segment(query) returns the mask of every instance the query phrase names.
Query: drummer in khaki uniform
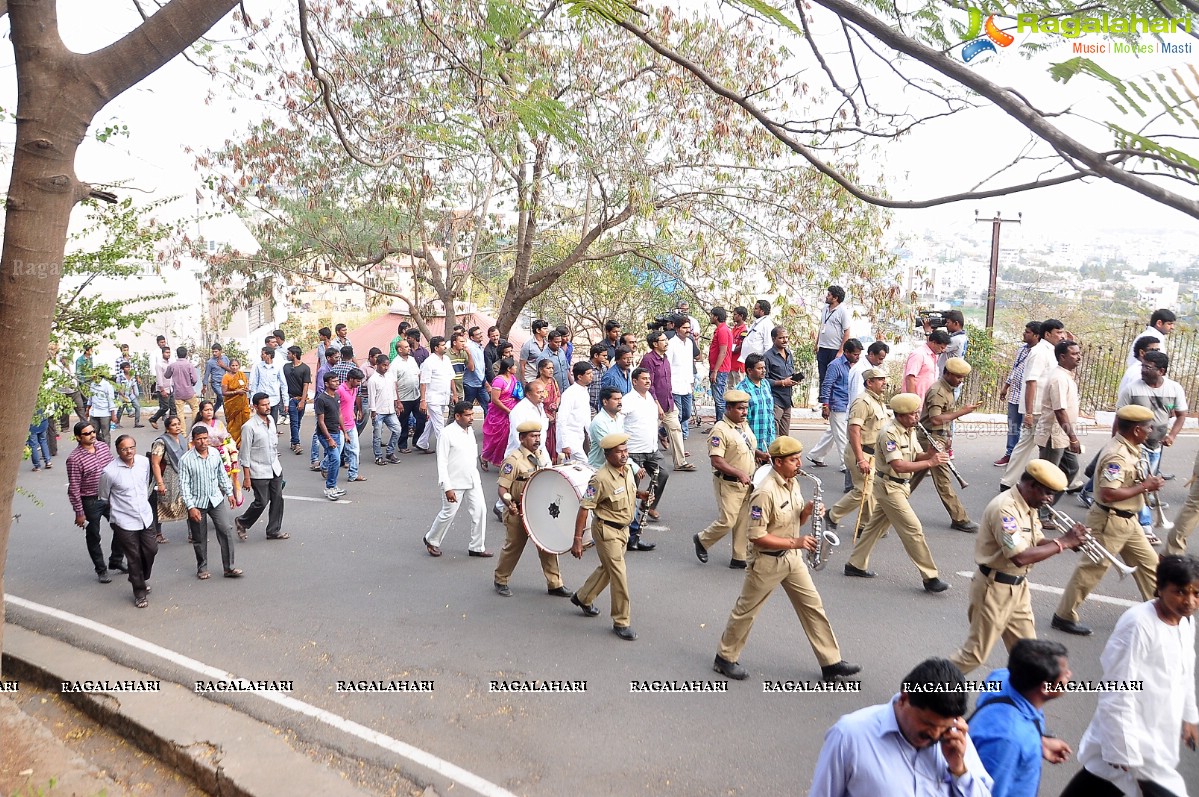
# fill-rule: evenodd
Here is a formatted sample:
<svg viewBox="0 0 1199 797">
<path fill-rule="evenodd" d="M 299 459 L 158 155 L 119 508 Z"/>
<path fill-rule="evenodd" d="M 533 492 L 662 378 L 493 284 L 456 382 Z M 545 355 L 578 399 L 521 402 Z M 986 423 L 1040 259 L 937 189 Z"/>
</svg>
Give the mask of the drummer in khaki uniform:
<svg viewBox="0 0 1199 797">
<path fill-rule="evenodd" d="M 954 393 L 971 371 L 971 367 L 963 358 L 955 357 L 947 360 L 942 377 L 934 382 L 925 393 L 920 423 L 938 442 L 945 451 L 952 451 L 951 424 L 957 419 L 975 410 L 978 404 L 958 405 Z M 930 475 L 942 503 L 950 516 L 952 529 L 971 533 L 978 532 L 979 525 L 970 519 L 967 511 L 956 494 L 947 467 L 933 468 Z M 912 476 L 909 486 L 909 493 L 915 491 L 928 471 L 921 471 Z M 934 447 L 924 434 L 918 431 L 918 439 L 927 451 Z"/>
<path fill-rule="evenodd" d="M 714 470 L 713 485 L 718 512 L 717 520 L 692 538 L 696 555 L 701 563 L 707 563 L 709 559 L 708 550 L 731 531 L 732 535 L 732 557 L 728 567 L 735 569 L 745 569 L 747 554 L 747 530 L 752 480 L 756 462 L 769 460 L 767 454 L 756 450 L 757 440 L 746 421 L 750 394 L 740 390 L 729 390 L 724 395 L 726 414 L 710 431 L 708 442 L 710 462 Z"/>
<path fill-rule="evenodd" d="M 497 482 L 499 497 L 505 508 L 503 519 L 507 534 L 495 572 L 494 585 L 498 594 L 505 597 L 512 595 L 508 582 L 526 546 L 528 535 L 524 529 L 522 499 L 528 480 L 536 470 L 550 466 L 550 462 L 541 455 L 541 422 L 530 420 L 517 425 L 520 447 L 503 460 Z M 563 584 L 559 570 L 557 555 L 537 549 L 549 595 L 568 597 L 572 594 Z"/>
<path fill-rule="evenodd" d="M 806 504 L 795 478 L 800 468 L 802 444 L 791 436 L 776 437 L 769 447 L 772 469 L 760 487 L 752 493 L 748 536 L 753 545 L 743 587 L 725 628 L 713 666 L 715 671 L 733 679 L 745 679 L 749 672 L 738 663 L 757 614 L 776 587 L 782 585 L 802 625 L 821 668 L 823 680 L 856 674 L 862 668 L 842 660 L 836 638 L 800 551 L 813 550 L 817 547 L 816 537 L 804 533 L 803 526 L 813 511 L 811 502 Z"/>
<path fill-rule="evenodd" d="M 1086 528 L 1078 523 L 1061 536 L 1049 541 L 1043 537 L 1037 509 L 1048 504 L 1067 487 L 1067 478 L 1060 468 L 1046 460 L 1034 459 L 1029 463 L 1016 488 L 996 495 L 984 510 L 982 526 L 975 547 L 975 559 L 980 572 L 973 577 L 968 614 L 971 629 L 963 646 L 949 658 L 966 675 L 984 663 L 996 642 L 1001 636 L 1009 653 L 1017 640 L 1037 637 L 1027 578 L 1033 564 L 1047 559 L 1068 549 L 1077 550 L 1085 540 Z"/>
<path fill-rule="evenodd" d="M 600 563 L 579 591 L 571 595 L 571 602 L 580 608 L 585 616 L 596 616 L 600 612 L 592 603 L 605 588 L 611 586 L 611 612 L 614 633 L 624 640 L 633 642 L 638 636 L 630 626 L 630 604 L 624 557 L 629 535 L 629 525 L 634 519 L 637 499 L 648 500 L 648 492 L 638 493 L 633 469 L 628 466 L 627 433 L 613 433 L 604 437 L 598 444 L 604 451 L 606 463 L 591 477 L 577 513 L 572 555 L 581 559 L 583 550 L 583 538 L 588 510 L 593 512 L 592 535 Z"/>
<path fill-rule="evenodd" d="M 838 522 L 860 507 L 860 515 L 857 525 L 859 530 L 867 525 L 873 510 L 873 494 L 868 485 L 873 480 L 870 474 L 874 467 L 875 443 L 883 425 L 890 419 L 891 415 L 882 398 L 886 385 L 887 376 L 883 369 L 875 367 L 863 372 L 864 390 L 855 399 L 849 410 L 847 432 L 848 444 L 846 448 L 844 462 L 852 478 L 853 488 L 827 511 L 825 520 L 829 528 L 836 529 Z"/>
<path fill-rule="evenodd" d="M 1142 444 L 1152 431 L 1153 412 L 1148 408 L 1138 405 L 1126 405 L 1117 411 L 1116 434 L 1100 453 L 1095 466 L 1095 501 L 1086 517 L 1086 525 L 1100 545 L 1136 569 L 1133 575 L 1143 599 L 1147 601 L 1155 596 L 1158 555 L 1149 544 L 1138 522 L 1138 513 L 1145 504 L 1145 493 L 1158 491 L 1166 482 L 1156 474 L 1138 482 L 1136 474 Z M 1051 623 L 1054 629 L 1078 635 L 1091 635 L 1091 629 L 1079 623 L 1077 609 L 1103 577 L 1110 564 L 1105 557 L 1097 564 L 1084 557 L 1079 562 L 1067 585 Z"/>
<path fill-rule="evenodd" d="M 875 544 L 888 527 L 894 526 L 908 555 L 916 565 L 926 591 L 938 593 L 948 589 L 949 585 L 940 579 L 919 520 L 909 502 L 909 480 L 912 474 L 944 464 L 950 460 L 946 453 L 924 452 L 917 439 L 914 428 L 919 416 L 920 398 L 914 393 L 901 393 L 892 398 L 889 405 L 895 415 L 894 420 L 883 426 L 876 442 L 876 467 L 873 491 L 875 510 L 868 524 L 862 531 L 844 568 L 845 575 L 872 579 L 877 574 L 868 570 L 869 558 Z"/>
</svg>

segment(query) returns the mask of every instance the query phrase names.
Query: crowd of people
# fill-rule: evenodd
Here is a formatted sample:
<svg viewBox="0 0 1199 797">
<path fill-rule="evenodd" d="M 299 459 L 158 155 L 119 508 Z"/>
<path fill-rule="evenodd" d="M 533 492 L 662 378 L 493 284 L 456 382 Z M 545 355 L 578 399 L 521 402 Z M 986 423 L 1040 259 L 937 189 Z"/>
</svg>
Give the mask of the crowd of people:
<svg viewBox="0 0 1199 797">
<path fill-rule="evenodd" d="M 712 661 L 714 671 L 738 681 L 749 675 L 740 661 L 757 614 L 777 586 L 788 595 L 826 681 L 855 676 L 862 667 L 845 659 L 808 568 L 824 541 L 807 526 L 835 530 L 855 516 L 844 576 L 871 579 L 871 551 L 894 528 L 928 593 L 947 591 L 909 496 L 929 476 L 955 530 L 977 535 L 965 642 L 949 657 L 920 663 L 890 704 L 848 714 L 829 731 L 811 794 L 925 794 L 921 778 L 950 785 L 953 794 L 1037 794 L 1041 758 L 1058 764 L 1073 755 L 1069 745 L 1046 734 L 1042 709 L 1070 676 L 1065 646 L 1037 639 L 1027 578 L 1035 564 L 1072 549 L 1083 553 L 1050 623 L 1056 631 L 1087 636 L 1077 610 L 1111 565 L 1131 571 L 1145 603 L 1126 613 L 1102 656 L 1106 679 L 1144 679 L 1145 693 L 1104 698 L 1078 750 L 1083 767 L 1067 794 L 1133 793 L 1186 795 L 1177 775 L 1179 740 L 1196 741 L 1193 614 L 1199 606 L 1199 561 L 1186 555 L 1187 538 L 1199 522 L 1198 479 L 1160 557 L 1153 527 L 1162 525 L 1160 450 L 1176 440 L 1188 408 L 1162 347 L 1176 320 L 1170 310 L 1157 310 L 1131 352 L 1110 439 L 1080 475 L 1078 345 L 1059 320 L 1030 321 L 1003 390 L 1011 422 L 998 494 L 975 522 L 955 494 L 954 423 L 978 408 L 960 398 L 970 368 L 964 316 L 951 310 L 904 362 L 898 390 L 888 398 L 887 343 L 863 345 L 850 334 L 844 289 L 829 285 L 816 341 L 818 396 L 828 429 L 807 457 L 812 469 L 841 464 L 845 494 L 830 506 L 805 498 L 798 483 L 805 457 L 790 424 L 795 387 L 804 383 L 785 328 L 771 319 L 771 303 L 708 310 L 708 346 L 686 304 L 655 320 L 644 337 L 608 320 L 601 340 L 576 352 L 570 330 L 537 318 L 530 339 L 517 348 L 497 328 L 457 327 L 423 345 L 422 331 L 402 322 L 389 349 L 357 354 L 343 324 L 320 330 L 316 376 L 278 330 L 267 338 L 248 374 L 216 344 L 201 369 L 161 338 L 153 388 L 160 406 L 148 422 L 165 428 L 142 459 L 131 435 L 117 436 L 115 460 L 107 441 L 132 390 L 100 377 L 77 403 L 76 448 L 67 459 L 68 495 L 100 582 L 127 571 L 137 607 L 147 606 L 151 569 L 165 523 L 185 519 L 200 579 L 208 579 L 207 542 L 209 520 L 217 537 L 224 577 L 241 577 L 234 548 L 265 513 L 267 539 L 286 540 L 279 440 L 288 425 L 292 454 L 308 456 L 330 502 L 347 494 L 338 481 L 364 482 L 361 435 L 370 434 L 372 462 L 383 468 L 412 453 L 432 455 L 442 507 L 421 539 L 428 556 L 440 557 L 460 507 L 467 507 L 469 556 L 488 558 L 484 472 L 497 472 L 491 508 L 506 531 L 492 583 L 498 596 L 513 597 L 510 578 L 545 508 L 523 500 L 530 480 L 549 467 L 577 468 L 585 474 L 572 505 L 573 537 L 557 551 L 536 545 L 548 594 L 568 599 L 587 618 L 602 613 L 594 603 L 608 590 L 613 634 L 636 641 L 625 554 L 653 550 L 649 522 L 659 519 L 671 474 L 698 472 L 684 443 L 699 423 L 693 405 L 698 381 L 707 378 L 717 414 L 704 433 L 717 517 L 691 540 L 702 565 L 725 536 L 730 538 L 729 567 L 747 572 Z M 910 684 L 961 685 L 1003 639 L 1010 666 L 989 675 L 1002 689 L 980 701 L 968 725 L 961 689 L 917 691 Z M 598 567 L 577 591 L 563 584 L 557 555 L 581 556 L 594 546 Z M 1076 524 L 1054 506 L 1072 488 L 1090 511 Z M 299 434 L 310 399 L 317 422 L 309 446 Z M 105 516 L 115 533 L 106 559 L 100 536 Z M 245 490 L 254 500 L 239 516 Z"/>
</svg>

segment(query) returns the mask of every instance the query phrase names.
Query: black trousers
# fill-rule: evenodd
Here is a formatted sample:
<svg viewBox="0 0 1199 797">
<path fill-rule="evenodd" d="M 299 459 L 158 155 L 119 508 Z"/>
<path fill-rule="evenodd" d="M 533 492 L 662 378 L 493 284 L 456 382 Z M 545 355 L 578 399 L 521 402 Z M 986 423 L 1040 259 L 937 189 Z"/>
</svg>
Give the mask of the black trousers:
<svg viewBox="0 0 1199 797">
<path fill-rule="evenodd" d="M 199 522 L 193 521 L 189 512 L 188 522 L 189 532 L 192 539 L 197 563 L 197 572 L 207 571 L 208 518 L 212 519 L 221 553 L 222 563 L 225 572 L 234 568 L 234 556 L 231 524 L 231 511 L 226 500 L 222 499 L 212 506 L 198 509 L 201 516 Z"/>
<path fill-rule="evenodd" d="M 158 404 L 158 409 L 149 419 L 150 423 L 155 423 L 162 418 L 171 416 L 175 414 L 173 396 L 169 392 L 165 397 L 161 392 L 157 392 Z"/>
<path fill-rule="evenodd" d="M 1066 448 L 1060 449 L 1054 449 L 1047 446 L 1040 446 L 1039 451 L 1039 457 L 1060 467 L 1067 479 L 1067 484 L 1071 483 L 1079 472 L 1080 464 L 1075 454 Z M 1056 504 L 1062 494 L 1058 493 L 1053 499 L 1052 504 Z"/>
<path fill-rule="evenodd" d="M 837 350 L 828 348 L 818 348 L 816 353 L 818 373 L 818 378 L 817 389 L 822 389 L 824 378 L 828 367 L 835 358 L 836 360 Z"/>
<path fill-rule="evenodd" d="M 82 505 L 86 521 L 85 530 L 85 541 L 89 555 L 92 561 L 97 574 L 103 573 L 110 569 L 122 569 L 123 555 L 114 535 L 110 548 L 110 554 L 107 565 L 105 562 L 100 531 L 101 520 L 108 515 L 109 507 L 107 502 L 101 500 L 96 496 L 82 496 Z"/>
<path fill-rule="evenodd" d="M 280 536 L 284 510 L 284 501 L 282 491 L 282 475 L 266 479 L 251 478 L 254 500 L 239 519 L 242 528 L 249 530 L 269 506 L 266 536 L 272 538 Z"/>
<path fill-rule="evenodd" d="M 147 593 L 146 582 L 150 577 L 153 565 L 158 549 L 155 532 L 153 526 L 143 529 L 126 529 L 113 525 L 115 537 L 123 549 L 128 562 L 128 579 L 131 585 L 136 599 L 144 598 Z"/>
<path fill-rule="evenodd" d="M 646 470 L 652 477 L 655 494 L 655 498 L 649 507 L 656 510 L 664 493 L 665 488 L 669 478 L 669 473 L 662 466 L 661 459 L 657 451 L 646 453 L 629 454 L 629 459 L 637 465 Z"/>
<path fill-rule="evenodd" d="M 1084 768 L 1075 775 L 1062 793 L 1060 797 L 1122 797 L 1123 791 L 1107 780 L 1093 774 Z M 1137 781 L 1142 797 L 1178 797 L 1174 793 L 1162 787 L 1151 781 Z"/>
<path fill-rule="evenodd" d="M 419 410 L 420 399 L 402 402 L 402 409 L 399 415 L 399 422 L 402 430 L 399 448 L 409 448 L 408 436 L 410 422 L 412 426 L 411 432 L 413 444 L 420 439 L 427 421 L 427 414 Z"/>
</svg>

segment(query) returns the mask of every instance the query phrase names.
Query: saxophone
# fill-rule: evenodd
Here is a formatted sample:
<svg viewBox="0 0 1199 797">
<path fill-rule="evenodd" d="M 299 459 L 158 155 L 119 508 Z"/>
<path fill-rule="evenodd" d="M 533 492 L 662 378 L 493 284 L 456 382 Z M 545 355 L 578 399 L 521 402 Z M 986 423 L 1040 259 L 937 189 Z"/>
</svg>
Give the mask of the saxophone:
<svg viewBox="0 0 1199 797">
<path fill-rule="evenodd" d="M 813 498 L 813 510 L 811 520 L 811 533 L 817 540 L 818 544 L 815 550 L 805 552 L 806 562 L 813 571 L 820 571 L 825 568 L 831 555 L 831 548 L 840 546 L 840 542 L 838 537 L 834 532 L 824 529 L 824 522 L 823 518 L 825 509 L 822 494 L 822 482 L 817 477 L 800 469 L 797 474 L 809 479 L 814 483 Z"/>
</svg>

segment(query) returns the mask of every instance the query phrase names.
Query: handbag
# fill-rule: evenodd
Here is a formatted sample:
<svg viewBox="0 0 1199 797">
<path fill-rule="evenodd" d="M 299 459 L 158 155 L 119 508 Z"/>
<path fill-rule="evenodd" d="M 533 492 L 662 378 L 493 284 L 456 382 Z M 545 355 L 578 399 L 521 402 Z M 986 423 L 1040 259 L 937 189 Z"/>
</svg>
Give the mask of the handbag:
<svg viewBox="0 0 1199 797">
<path fill-rule="evenodd" d="M 514 388 L 512 392 L 513 397 L 517 399 L 518 401 L 524 398 L 525 394 L 524 388 L 520 381 L 516 380 Z"/>
</svg>

